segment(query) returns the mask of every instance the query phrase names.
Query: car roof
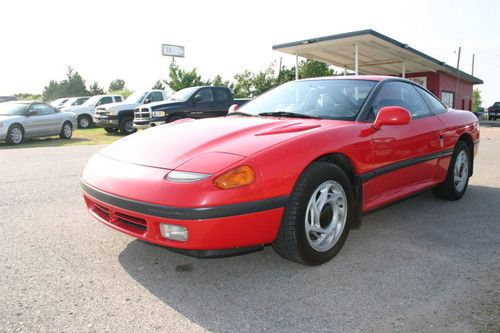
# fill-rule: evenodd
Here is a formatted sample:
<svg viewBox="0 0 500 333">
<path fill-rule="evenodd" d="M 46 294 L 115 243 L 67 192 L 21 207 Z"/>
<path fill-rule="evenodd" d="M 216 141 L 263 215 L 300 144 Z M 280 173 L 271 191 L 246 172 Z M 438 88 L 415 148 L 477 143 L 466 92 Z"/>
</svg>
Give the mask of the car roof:
<svg viewBox="0 0 500 333">
<path fill-rule="evenodd" d="M 332 76 L 320 77 L 308 78 L 299 80 L 299 81 L 318 80 L 346 80 L 344 79 L 353 80 L 363 80 L 376 81 L 380 81 L 391 78 L 399 78 L 395 76 L 372 75 L 345 75 L 347 76 L 341 75 L 343 76 Z"/>
</svg>

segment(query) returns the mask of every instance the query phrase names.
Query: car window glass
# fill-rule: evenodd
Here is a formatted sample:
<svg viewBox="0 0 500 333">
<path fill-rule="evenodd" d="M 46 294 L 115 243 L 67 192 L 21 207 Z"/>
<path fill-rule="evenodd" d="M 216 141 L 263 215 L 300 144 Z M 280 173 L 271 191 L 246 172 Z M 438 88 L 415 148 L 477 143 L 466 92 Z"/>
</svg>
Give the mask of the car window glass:
<svg viewBox="0 0 500 333">
<path fill-rule="evenodd" d="M 104 97 L 99 101 L 99 105 L 108 104 L 113 102 L 113 101 L 112 97 Z"/>
<path fill-rule="evenodd" d="M 431 110 L 433 112 L 437 114 L 442 113 L 447 111 L 447 108 L 434 96 L 425 90 L 419 87 L 415 87 L 419 93 L 424 99 L 427 103 Z"/>
<path fill-rule="evenodd" d="M 230 97 L 229 93 L 226 89 L 222 89 L 218 88 L 216 89 L 214 89 L 215 97 L 215 101 L 218 102 L 229 102 L 231 98 Z"/>
<path fill-rule="evenodd" d="M 372 105 L 372 110 L 375 117 L 380 109 L 387 106 L 397 106 L 402 107 L 408 110 L 413 118 L 420 118 L 431 115 L 430 111 L 423 99 L 417 92 L 414 87 L 410 84 L 402 82 L 389 82 L 384 84 L 376 96 Z"/>
<path fill-rule="evenodd" d="M 116 102 L 122 102 L 122 97 L 120 96 L 116 96 L 115 99 Z"/>
<path fill-rule="evenodd" d="M 30 109 L 36 111 L 36 115 L 47 115 L 55 113 L 55 110 L 51 107 L 50 106 L 45 104 L 41 104 L 37 103 L 38 104 L 33 104 Z"/>
<path fill-rule="evenodd" d="M 163 99 L 163 94 L 160 92 L 151 92 L 149 96 L 149 97 L 152 103 L 153 102 L 162 101 Z"/>
<path fill-rule="evenodd" d="M 201 89 L 198 93 L 197 91 L 196 96 L 202 97 L 200 98 L 202 99 L 198 101 L 198 103 L 211 102 L 213 102 L 213 95 L 211 89 L 207 88 L 203 88 L 205 89 Z"/>
</svg>

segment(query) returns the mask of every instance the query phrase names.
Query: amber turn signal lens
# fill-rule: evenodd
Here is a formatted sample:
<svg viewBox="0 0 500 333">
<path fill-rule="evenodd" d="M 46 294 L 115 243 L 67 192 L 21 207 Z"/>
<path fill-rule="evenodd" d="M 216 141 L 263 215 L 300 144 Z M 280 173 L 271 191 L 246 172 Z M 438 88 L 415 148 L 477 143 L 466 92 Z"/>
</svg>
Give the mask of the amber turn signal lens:
<svg viewBox="0 0 500 333">
<path fill-rule="evenodd" d="M 252 184 L 255 180 L 255 174 L 252 168 L 248 166 L 240 166 L 221 175 L 214 179 L 213 183 L 216 186 L 223 189 L 229 189 L 238 187 Z"/>
</svg>

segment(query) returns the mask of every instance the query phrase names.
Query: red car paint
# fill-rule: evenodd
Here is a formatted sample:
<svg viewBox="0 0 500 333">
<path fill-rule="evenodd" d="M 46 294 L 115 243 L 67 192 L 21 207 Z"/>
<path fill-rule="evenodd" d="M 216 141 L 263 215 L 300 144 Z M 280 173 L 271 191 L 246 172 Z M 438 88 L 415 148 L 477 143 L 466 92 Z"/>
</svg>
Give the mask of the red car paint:
<svg viewBox="0 0 500 333">
<path fill-rule="evenodd" d="M 143 131 L 120 140 L 93 156 L 82 173 L 82 184 L 86 204 L 92 215 L 109 226 L 143 240 L 173 248 L 195 250 L 218 250 L 270 244 L 276 236 L 287 199 L 304 169 L 315 160 L 330 154 L 339 154 L 348 158 L 355 174 L 361 181 L 362 211 L 366 212 L 432 187 L 445 180 L 453 148 L 460 137 L 465 135 L 467 142 L 476 143 L 479 139 L 478 120 L 471 112 L 450 110 L 434 116 L 411 120 L 407 125 L 387 126 L 375 131 L 371 122 L 265 117 L 231 117 L 196 120 L 187 119 Z M 256 172 L 256 181 L 248 186 L 223 190 L 212 184 L 214 178 L 240 165 L 249 165 Z M 188 229 L 189 237 L 185 243 L 166 239 L 160 235 L 160 223 L 182 225 Z M 171 170 L 213 174 L 208 178 L 194 183 L 174 183 L 165 178 Z M 378 175 L 378 171 L 412 160 L 417 160 L 423 157 L 423 161 Z M 148 210 L 127 209 L 129 203 L 148 205 Z M 350 78 L 377 81 L 387 79 L 379 76 L 348 77 Z M 265 201 L 267 206 L 261 210 L 248 209 L 248 205 L 256 206 Z M 478 148 L 474 144 L 474 155 Z M 134 227 L 143 224 L 145 228 Z"/>
</svg>

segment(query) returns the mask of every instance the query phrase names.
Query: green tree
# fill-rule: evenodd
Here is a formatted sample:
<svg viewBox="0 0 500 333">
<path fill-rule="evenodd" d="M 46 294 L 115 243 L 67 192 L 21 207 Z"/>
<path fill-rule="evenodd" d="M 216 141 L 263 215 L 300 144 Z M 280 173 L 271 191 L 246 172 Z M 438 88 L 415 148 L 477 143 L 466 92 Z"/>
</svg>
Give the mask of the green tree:
<svg viewBox="0 0 500 333">
<path fill-rule="evenodd" d="M 252 97 L 253 95 L 253 84 L 254 74 L 248 70 L 246 70 L 242 73 L 236 74 L 234 78 L 236 82 L 235 83 L 233 92 L 235 97 L 239 98 Z"/>
<path fill-rule="evenodd" d="M 14 96 L 19 100 L 29 101 L 38 100 L 42 100 L 42 95 L 38 94 L 22 93 L 14 94 Z"/>
<path fill-rule="evenodd" d="M 89 93 L 86 88 L 85 81 L 80 74 L 71 67 L 68 67 L 67 75 L 66 79 L 59 82 L 52 80 L 49 83 L 44 89 L 42 94 L 43 100 L 48 101 L 56 99 L 65 97 L 80 96 L 88 95 Z"/>
<path fill-rule="evenodd" d="M 175 63 L 171 63 L 169 71 L 169 80 L 167 80 L 167 83 L 172 90 L 178 91 L 184 88 L 189 87 L 195 86 L 206 85 L 210 84 L 210 81 L 203 81 L 201 77 L 197 72 L 197 68 L 193 68 L 191 71 L 187 71 L 180 68 Z"/>
<path fill-rule="evenodd" d="M 473 93 L 472 106 L 472 110 L 473 112 L 477 112 L 478 108 L 482 106 L 482 103 L 481 92 L 478 88 L 474 88 Z"/>
<path fill-rule="evenodd" d="M 165 89 L 165 85 L 164 84 L 161 80 L 157 80 L 155 84 L 152 87 L 152 89 L 158 89 L 163 90 Z"/>
<path fill-rule="evenodd" d="M 90 85 L 89 89 L 89 93 L 91 96 L 98 95 L 103 95 L 104 93 L 104 89 L 100 87 L 96 81 L 94 81 L 92 85 Z"/>
<path fill-rule="evenodd" d="M 334 70 L 330 68 L 330 66 L 324 63 L 313 60 L 304 60 L 300 62 L 299 67 L 299 78 L 303 79 L 306 78 L 316 77 L 331 76 L 336 74 Z"/>
<path fill-rule="evenodd" d="M 111 91 L 120 91 L 125 89 L 125 81 L 121 79 L 116 79 L 112 81 L 111 82 L 108 90 Z"/>
</svg>

